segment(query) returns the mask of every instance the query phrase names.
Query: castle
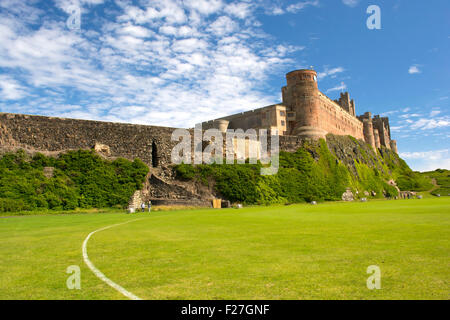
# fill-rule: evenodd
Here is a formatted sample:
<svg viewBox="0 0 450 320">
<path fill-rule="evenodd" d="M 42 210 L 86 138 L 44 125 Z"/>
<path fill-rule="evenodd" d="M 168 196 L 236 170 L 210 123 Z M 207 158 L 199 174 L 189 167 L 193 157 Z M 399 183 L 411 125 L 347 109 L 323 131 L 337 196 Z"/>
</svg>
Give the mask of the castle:
<svg viewBox="0 0 450 320">
<path fill-rule="evenodd" d="M 266 129 L 272 131 L 277 130 L 281 136 L 293 136 L 301 138 L 316 139 L 325 138 L 328 133 L 336 135 L 350 135 L 367 143 L 375 150 L 383 146 L 398 153 L 396 141 L 391 139 L 389 120 L 387 117 L 373 116 L 369 111 L 360 116 L 356 116 L 355 101 L 350 100 L 349 92 L 341 93 L 339 100 L 332 100 L 318 90 L 317 73 L 313 70 L 296 70 L 286 74 L 287 85 L 282 88 L 282 103 L 269 106 L 209 121 L 203 123 L 203 128 L 215 128 L 224 132 L 228 129 Z"/>
<path fill-rule="evenodd" d="M 297 70 L 286 74 L 287 85 L 282 88 L 283 103 L 269 106 L 203 123 L 203 129 L 214 127 L 224 132 L 228 129 L 267 129 L 273 132 L 276 128 L 280 134 L 279 141 L 280 150 L 289 151 L 296 151 L 305 139 L 314 139 L 325 138 L 328 133 L 336 135 L 350 135 L 369 144 L 375 150 L 382 147 L 390 149 L 397 153 L 396 141 L 391 138 L 388 118 L 373 116 L 368 112 L 361 116 L 356 116 L 354 100 L 350 100 L 348 93 L 341 93 L 340 99 L 334 101 L 318 90 L 316 71 L 310 70 Z M 84 120 L 5 113 L 0 113 L 0 150 L 12 150 L 21 148 L 33 152 L 42 152 L 49 155 L 56 155 L 67 150 L 86 149 L 94 149 L 109 158 L 121 157 L 132 160 L 138 157 L 153 168 L 166 167 L 171 164 L 171 152 L 178 143 L 171 138 L 175 128 Z"/>
</svg>

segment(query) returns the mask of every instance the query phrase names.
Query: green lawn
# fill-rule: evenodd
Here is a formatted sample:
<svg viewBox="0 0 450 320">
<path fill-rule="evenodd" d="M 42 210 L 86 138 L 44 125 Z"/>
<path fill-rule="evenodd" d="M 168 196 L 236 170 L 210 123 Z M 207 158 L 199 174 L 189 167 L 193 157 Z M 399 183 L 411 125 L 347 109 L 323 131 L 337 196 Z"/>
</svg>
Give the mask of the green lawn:
<svg viewBox="0 0 450 320">
<path fill-rule="evenodd" d="M 99 228 L 143 217 L 144 219 L 101 231 L 93 235 L 88 244 L 89 258 L 107 277 L 138 296 L 147 299 L 450 299 L 450 198 L 445 197 L 439 199 L 376 201 L 365 203 L 326 203 L 315 206 L 303 205 L 246 208 L 240 209 L 178 211 L 128 215 L 121 213 L 100 213 L 61 215 L 19 216 L 0 219 L 0 299 L 125 299 L 122 295 L 97 278 L 84 264 L 81 251 L 82 243 L 89 233 Z M 65 269 L 71 265 L 81 266 L 82 290 L 67 290 Z M 367 268 L 370 264 L 381 267 L 381 290 L 370 290 L 366 288 Z"/>
</svg>

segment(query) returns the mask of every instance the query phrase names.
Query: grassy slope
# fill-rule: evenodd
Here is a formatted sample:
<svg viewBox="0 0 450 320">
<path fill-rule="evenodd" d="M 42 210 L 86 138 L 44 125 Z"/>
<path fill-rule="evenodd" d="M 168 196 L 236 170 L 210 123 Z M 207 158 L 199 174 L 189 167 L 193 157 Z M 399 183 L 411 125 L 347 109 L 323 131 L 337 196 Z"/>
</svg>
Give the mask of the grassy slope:
<svg viewBox="0 0 450 320">
<path fill-rule="evenodd" d="M 450 194 L 450 170 L 440 169 L 437 170 L 429 172 L 424 172 L 423 171 L 422 176 L 429 178 L 432 178 L 438 187 L 433 188 L 430 192 L 431 194 L 436 195 L 438 194 L 442 196 L 449 196 Z"/>
<path fill-rule="evenodd" d="M 396 201 L 377 201 L 366 203 L 327 203 L 316 206 L 302 205 L 246 208 L 242 210 L 200 210 L 145 214 L 146 219 L 103 231 L 93 236 L 88 245 L 89 256 L 96 266 L 110 278 L 137 295 L 149 299 L 408 299 L 449 299 L 450 225 L 450 198 L 433 199 Z M 41 216 L 0 218 L 0 232 L 2 240 L 0 246 L 0 299 L 119 299 L 124 298 L 94 276 L 83 263 L 81 255 L 81 244 L 89 232 L 101 227 L 144 216 L 116 214 L 91 214 L 87 215 Z M 69 265 L 80 265 L 82 272 L 82 290 L 69 290 L 64 286 L 68 275 L 64 272 Z M 366 288 L 366 268 L 370 265 L 379 265 L 382 273 L 382 290 L 371 291 Z"/>
</svg>

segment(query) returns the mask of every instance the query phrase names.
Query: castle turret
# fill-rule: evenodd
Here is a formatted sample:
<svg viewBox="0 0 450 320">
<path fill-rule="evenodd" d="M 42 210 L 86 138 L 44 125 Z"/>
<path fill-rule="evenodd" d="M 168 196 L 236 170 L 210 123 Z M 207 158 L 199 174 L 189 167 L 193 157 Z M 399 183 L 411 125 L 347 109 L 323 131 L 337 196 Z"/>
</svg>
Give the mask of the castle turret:
<svg viewBox="0 0 450 320">
<path fill-rule="evenodd" d="M 354 116 L 356 116 L 356 109 L 354 100 L 352 99 L 350 103 L 350 114 Z"/>
<path fill-rule="evenodd" d="M 355 103 L 353 99 L 350 100 L 350 96 L 348 92 L 343 92 L 345 93 L 340 93 L 340 96 L 339 100 L 333 100 L 352 116 L 356 116 L 356 112 Z"/>
<path fill-rule="evenodd" d="M 213 128 L 218 129 L 220 132 L 225 133 L 226 133 L 227 130 L 229 125 L 229 121 L 227 120 L 219 119 L 214 121 Z"/>
<path fill-rule="evenodd" d="M 381 146 L 381 144 L 380 137 L 378 129 L 375 128 L 373 129 L 374 137 L 375 146 L 378 150 Z"/>
<path fill-rule="evenodd" d="M 372 146 L 373 150 L 377 148 L 375 143 L 374 130 L 372 119 L 372 115 L 369 111 L 363 114 L 365 115 L 358 116 L 358 119 L 363 122 L 363 133 L 365 142 Z M 354 102 L 353 105 L 354 107 Z"/>
<path fill-rule="evenodd" d="M 317 73 L 313 70 L 296 70 L 286 74 L 287 86 L 282 89 L 283 99 L 283 104 L 287 107 L 287 111 L 295 112 L 295 120 L 289 122 L 289 128 L 290 134 L 296 135 L 302 137 L 314 139 L 325 138 L 326 132 L 320 128 L 320 110 L 319 93 L 317 81 Z"/>
</svg>

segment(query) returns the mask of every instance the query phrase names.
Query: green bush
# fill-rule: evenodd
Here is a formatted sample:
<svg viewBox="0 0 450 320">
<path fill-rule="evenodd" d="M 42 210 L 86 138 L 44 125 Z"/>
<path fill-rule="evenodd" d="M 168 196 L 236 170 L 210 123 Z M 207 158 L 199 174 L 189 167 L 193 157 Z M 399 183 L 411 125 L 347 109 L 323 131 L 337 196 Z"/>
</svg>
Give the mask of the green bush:
<svg viewBox="0 0 450 320">
<path fill-rule="evenodd" d="M 133 193 L 141 188 L 149 169 L 143 162 L 137 159 L 132 162 L 124 159 L 118 159 L 114 161 L 105 160 L 93 152 L 85 150 L 79 150 L 61 154 L 57 159 L 38 154 L 29 159 L 23 151 L 3 155 L 0 159 L 0 212 L 45 209 L 60 210 L 72 210 L 78 207 L 85 208 L 98 208 L 118 206 L 125 207 Z M 54 167 L 53 177 L 48 178 L 44 176 L 44 167 Z"/>
</svg>

